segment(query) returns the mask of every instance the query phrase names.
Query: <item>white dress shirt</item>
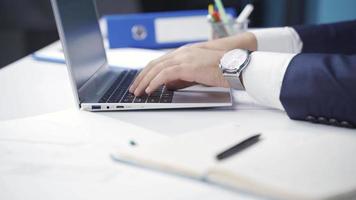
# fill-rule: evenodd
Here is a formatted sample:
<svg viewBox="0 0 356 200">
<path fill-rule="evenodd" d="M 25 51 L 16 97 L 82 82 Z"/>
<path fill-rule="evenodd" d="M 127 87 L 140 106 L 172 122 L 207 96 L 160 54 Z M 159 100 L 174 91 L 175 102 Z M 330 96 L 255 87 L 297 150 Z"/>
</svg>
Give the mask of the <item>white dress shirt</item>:
<svg viewBox="0 0 356 200">
<path fill-rule="evenodd" d="M 264 105 L 283 110 L 284 109 L 280 101 L 280 93 L 285 72 L 290 62 L 295 55 L 301 52 L 303 43 L 295 30 L 289 27 L 285 27 L 281 28 L 270 28 L 251 31 L 256 37 L 257 41 L 257 50 L 251 54 L 251 60 L 249 65 L 242 73 L 244 85 L 248 94 Z"/>
</svg>

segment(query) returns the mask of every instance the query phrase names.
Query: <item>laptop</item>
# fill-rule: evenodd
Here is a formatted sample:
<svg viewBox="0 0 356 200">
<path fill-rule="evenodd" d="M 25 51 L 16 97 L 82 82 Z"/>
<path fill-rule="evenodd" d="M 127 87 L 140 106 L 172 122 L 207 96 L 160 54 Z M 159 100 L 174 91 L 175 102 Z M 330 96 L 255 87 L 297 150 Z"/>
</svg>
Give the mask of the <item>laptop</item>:
<svg viewBox="0 0 356 200">
<path fill-rule="evenodd" d="M 149 96 L 142 96 L 136 97 L 127 90 L 140 71 L 140 68 L 135 69 L 109 66 L 106 55 L 102 36 L 99 25 L 96 7 L 94 0 L 51 0 L 57 26 L 64 53 L 74 95 L 80 109 L 90 111 L 107 111 L 130 110 L 153 109 L 194 108 L 232 106 L 232 98 L 230 89 L 199 86 L 195 86 L 177 91 L 172 91 L 163 86 L 158 90 Z"/>
</svg>

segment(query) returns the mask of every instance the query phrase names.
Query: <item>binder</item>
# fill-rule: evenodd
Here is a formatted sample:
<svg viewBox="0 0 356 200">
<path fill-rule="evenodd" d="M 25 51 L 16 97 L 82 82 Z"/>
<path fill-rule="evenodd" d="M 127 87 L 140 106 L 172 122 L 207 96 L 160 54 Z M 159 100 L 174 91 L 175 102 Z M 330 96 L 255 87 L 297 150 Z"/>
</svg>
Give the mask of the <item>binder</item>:
<svg viewBox="0 0 356 200">
<path fill-rule="evenodd" d="M 108 36 L 110 48 L 134 47 L 137 48 L 151 48 L 155 49 L 160 48 L 173 48 L 193 42 L 197 42 L 207 40 L 211 37 L 211 28 L 207 18 L 208 10 L 190 10 L 188 11 L 158 12 L 152 13 L 117 15 L 112 15 L 106 16 L 108 31 Z M 232 7 L 225 10 L 229 16 L 236 17 L 236 12 Z M 187 31 L 190 34 L 186 34 Z"/>
</svg>

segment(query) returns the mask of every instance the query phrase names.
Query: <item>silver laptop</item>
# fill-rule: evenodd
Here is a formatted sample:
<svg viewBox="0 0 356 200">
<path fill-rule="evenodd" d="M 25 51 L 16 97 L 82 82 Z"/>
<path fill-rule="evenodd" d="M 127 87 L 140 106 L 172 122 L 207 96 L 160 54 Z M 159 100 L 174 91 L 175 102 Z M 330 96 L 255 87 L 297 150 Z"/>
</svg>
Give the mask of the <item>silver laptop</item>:
<svg viewBox="0 0 356 200">
<path fill-rule="evenodd" d="M 94 0 L 51 0 L 59 34 L 64 51 L 67 65 L 72 87 L 79 106 L 82 110 L 95 111 L 130 110 L 149 109 L 195 108 L 202 107 L 210 107 L 231 106 L 232 104 L 230 89 L 222 88 L 215 88 L 200 86 L 196 86 L 176 91 L 172 91 L 163 86 L 158 90 L 149 96 L 144 96 L 136 97 L 127 90 L 140 69 L 130 69 L 119 67 L 113 67 L 108 65 L 102 35 L 99 26 L 96 8 Z"/>
</svg>

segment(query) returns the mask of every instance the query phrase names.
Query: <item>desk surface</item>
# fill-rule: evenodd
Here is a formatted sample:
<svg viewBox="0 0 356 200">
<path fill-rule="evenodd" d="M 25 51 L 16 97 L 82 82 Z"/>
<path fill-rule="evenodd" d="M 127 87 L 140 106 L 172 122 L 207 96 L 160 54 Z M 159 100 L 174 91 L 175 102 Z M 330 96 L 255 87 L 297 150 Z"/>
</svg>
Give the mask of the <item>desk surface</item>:
<svg viewBox="0 0 356 200">
<path fill-rule="evenodd" d="M 46 62 L 39 62 L 34 60 L 29 56 L 0 70 L 0 91 L 2 91 L 2 98 L 0 98 L 0 120 L 5 120 L 14 119 L 43 114 L 68 109 L 77 109 L 69 82 L 67 71 L 65 65 Z M 244 92 L 235 92 L 234 95 L 235 104 L 233 108 L 205 109 L 187 109 L 183 110 L 139 111 L 105 112 L 96 114 L 103 115 L 130 123 L 165 134 L 169 131 L 172 134 L 176 134 L 203 128 L 210 124 L 211 125 L 232 121 L 233 122 L 241 121 L 241 123 L 254 124 L 259 124 L 259 118 L 261 123 L 265 120 L 263 117 L 245 121 L 245 116 L 249 116 L 254 112 L 264 115 L 275 115 L 279 120 L 282 119 L 288 124 L 305 123 L 290 121 L 284 112 L 270 109 L 259 105 Z M 272 124 L 265 124 L 269 126 Z"/>
<path fill-rule="evenodd" d="M 48 178 L 43 178 L 36 176 L 36 171 L 27 171 L 21 166 L 12 172 L 17 176 L 0 176 L 0 199 L 7 199 L 128 199 L 216 199 L 257 198 L 246 194 L 228 191 L 205 184 L 171 176 L 123 166 L 117 167 L 109 164 L 106 181 L 96 177 L 96 168 L 78 175 L 82 168 L 65 169 L 54 172 L 59 174 L 52 179 Z M 266 131 L 287 131 L 291 129 L 305 131 L 321 130 L 334 131 L 342 131 L 342 129 L 290 120 L 284 112 L 266 108 L 257 104 L 243 92 L 234 92 L 235 104 L 232 108 L 208 109 L 167 110 L 157 111 L 131 111 L 96 113 L 96 115 L 105 116 L 151 130 L 169 136 L 210 127 L 218 124 L 231 122 L 240 124 L 244 126 Z M 0 70 L 0 89 L 1 93 L 0 104 L 0 120 L 16 119 L 68 109 L 77 109 L 74 102 L 65 65 L 34 61 L 31 57 L 26 57 Z M 0 141 L 1 151 L 11 154 L 14 149 L 20 151 L 23 147 L 27 151 L 38 149 L 38 145 L 29 146 Z M 0 174 L 4 172 L 0 168 Z M 13 162 L 17 162 L 15 157 Z M 120 173 L 119 177 L 116 173 Z"/>
</svg>

